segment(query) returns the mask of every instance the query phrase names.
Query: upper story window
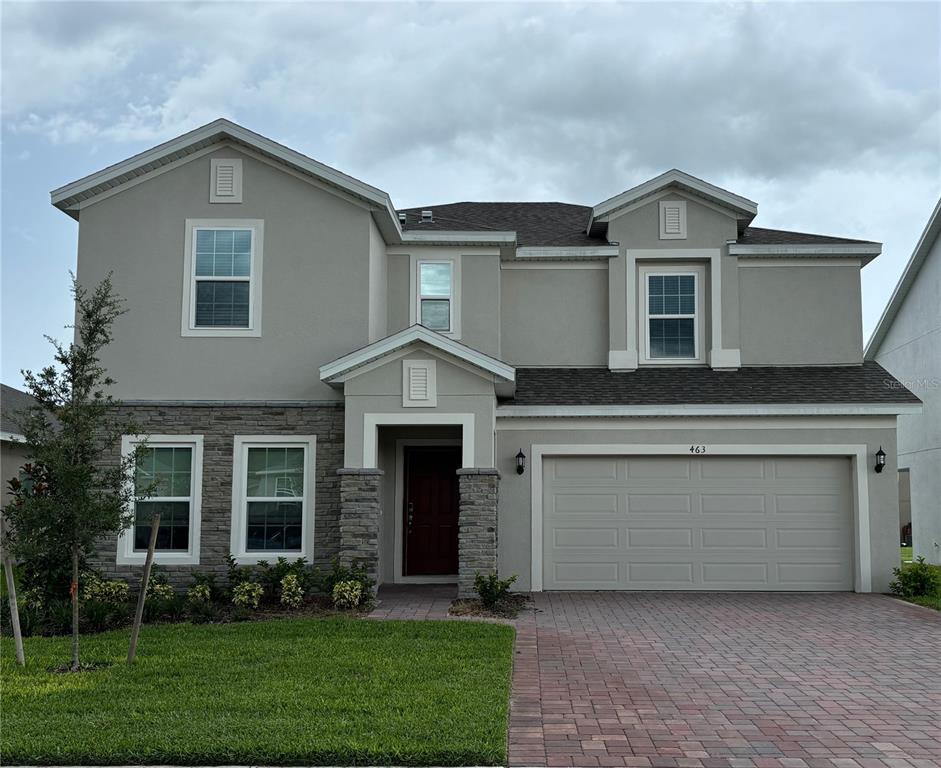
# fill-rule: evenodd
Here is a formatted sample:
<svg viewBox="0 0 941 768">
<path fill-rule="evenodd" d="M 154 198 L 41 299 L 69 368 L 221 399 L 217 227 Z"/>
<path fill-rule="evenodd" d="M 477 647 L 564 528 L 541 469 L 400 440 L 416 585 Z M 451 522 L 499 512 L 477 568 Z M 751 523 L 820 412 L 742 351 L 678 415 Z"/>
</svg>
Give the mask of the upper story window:
<svg viewBox="0 0 941 768">
<path fill-rule="evenodd" d="M 701 299 L 704 269 L 698 266 L 659 266 L 655 267 L 641 267 L 642 305 L 642 343 L 643 359 L 647 362 L 702 361 L 702 328 Z"/>
<path fill-rule="evenodd" d="M 186 274 L 188 282 L 184 297 L 183 335 L 198 336 L 260 336 L 261 264 L 263 222 L 256 220 L 187 220 Z"/>
<path fill-rule="evenodd" d="M 127 436 L 123 439 L 122 452 L 128 457 L 142 441 L 144 445 L 138 454 L 134 480 L 134 495 L 151 494 L 133 503 L 133 526 L 123 534 L 118 546 L 118 563 L 143 562 L 148 547 L 155 515 L 160 514 L 155 550 L 156 562 L 185 563 L 198 563 L 201 489 L 202 436 L 174 435 L 159 435 L 142 438 Z"/>
<path fill-rule="evenodd" d="M 452 331 L 453 288 L 452 263 L 448 261 L 421 261 L 418 266 L 419 274 L 419 323 L 427 328 L 441 332 L 448 332 Z"/>
</svg>

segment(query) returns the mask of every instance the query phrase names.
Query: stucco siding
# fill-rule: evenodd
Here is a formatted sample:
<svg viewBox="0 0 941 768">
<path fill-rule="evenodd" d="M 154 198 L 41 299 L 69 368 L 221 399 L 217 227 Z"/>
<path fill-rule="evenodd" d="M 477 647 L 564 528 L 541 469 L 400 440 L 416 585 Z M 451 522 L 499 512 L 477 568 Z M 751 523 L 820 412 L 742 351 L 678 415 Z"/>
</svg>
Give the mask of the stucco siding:
<svg viewBox="0 0 941 768">
<path fill-rule="evenodd" d="M 941 563 L 941 238 L 933 244 L 876 355 L 876 360 L 918 396 L 924 402 L 922 414 L 899 417 L 898 428 L 898 466 L 910 469 L 912 520 L 914 554 L 935 563 Z"/>
<path fill-rule="evenodd" d="M 547 269 L 505 270 L 501 271 L 502 359 L 513 365 L 599 366 L 607 365 L 608 349 L 608 271 L 601 269 Z"/>
<path fill-rule="evenodd" d="M 817 365 L 861 364 L 862 357 L 860 269 L 856 266 L 768 266 L 739 268 L 739 285 L 742 364 L 747 365 Z"/>
<path fill-rule="evenodd" d="M 318 366 L 367 343 L 369 328 L 370 214 L 363 208 L 231 148 L 222 148 L 82 209 L 79 242 L 78 279 L 91 286 L 113 270 L 115 288 L 128 302 L 128 313 L 115 322 L 115 342 L 104 351 L 103 362 L 117 381 L 113 394 L 126 399 L 272 400 L 335 399 L 339 395 L 318 380 Z M 263 219 L 264 225 L 261 338 L 183 338 L 181 334 L 186 219 Z M 209 204 L 210 158 L 241 157 L 243 164 L 243 204 Z"/>
<path fill-rule="evenodd" d="M 706 446 L 731 445 L 866 445 L 867 457 L 873 456 L 881 444 L 888 453 L 895 449 L 895 433 L 891 419 L 875 418 L 871 429 L 857 427 L 814 429 L 803 425 L 792 428 L 710 428 L 710 419 L 699 419 L 685 426 L 652 425 L 645 427 L 636 420 L 628 420 L 623 429 L 584 427 L 564 429 L 541 428 L 527 429 L 525 424 L 510 419 L 497 421 L 496 464 L 502 475 L 499 505 L 499 570 L 502 575 L 518 574 L 517 588 L 525 590 L 531 587 L 532 465 L 521 475 L 516 475 L 514 457 L 521 448 L 531 458 L 533 445 L 693 444 Z M 872 564 L 872 591 L 887 592 L 892 569 L 899 564 L 898 534 L 899 520 L 897 478 L 894 472 L 875 473 L 868 464 L 865 468 L 869 492 L 870 555 Z M 775 455 L 772 448 L 767 455 Z"/>
</svg>

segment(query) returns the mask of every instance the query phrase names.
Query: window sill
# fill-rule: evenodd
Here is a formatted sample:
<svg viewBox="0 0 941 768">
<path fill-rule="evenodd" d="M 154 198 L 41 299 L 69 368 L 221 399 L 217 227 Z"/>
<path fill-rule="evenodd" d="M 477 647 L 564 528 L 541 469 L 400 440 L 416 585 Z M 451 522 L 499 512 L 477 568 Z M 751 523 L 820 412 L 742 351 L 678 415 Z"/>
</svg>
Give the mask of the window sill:
<svg viewBox="0 0 941 768">
<path fill-rule="evenodd" d="M 301 558 L 305 559 L 308 563 L 312 563 L 313 559 L 313 553 L 306 551 L 272 551 L 246 553 L 245 552 L 233 553 L 231 554 L 237 565 L 257 565 L 258 563 L 266 561 L 272 563 L 279 558 L 283 558 L 291 562 Z"/>
<path fill-rule="evenodd" d="M 154 564 L 161 565 L 199 565 L 199 553 L 185 552 L 174 553 L 157 551 L 154 555 Z M 140 566 L 144 565 L 146 558 L 146 553 L 142 552 L 136 552 L 129 554 L 119 552 L 116 558 L 116 565 L 129 565 Z"/>
<path fill-rule="evenodd" d="M 181 337 L 198 337 L 221 338 L 229 337 L 238 338 L 254 338 L 261 337 L 261 332 L 260 328 L 253 329 L 247 328 L 184 328 L 181 332 Z"/>
</svg>

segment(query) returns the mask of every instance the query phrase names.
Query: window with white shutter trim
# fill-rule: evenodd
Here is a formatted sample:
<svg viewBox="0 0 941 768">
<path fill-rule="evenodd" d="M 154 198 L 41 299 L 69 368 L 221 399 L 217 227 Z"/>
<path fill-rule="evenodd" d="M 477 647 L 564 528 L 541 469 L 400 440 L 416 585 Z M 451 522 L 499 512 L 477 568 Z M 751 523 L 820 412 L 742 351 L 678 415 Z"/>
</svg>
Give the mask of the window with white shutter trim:
<svg viewBox="0 0 941 768">
<path fill-rule="evenodd" d="M 242 203 L 242 159 L 230 159 L 216 158 L 211 160 L 210 203 Z"/>
<path fill-rule="evenodd" d="M 659 208 L 660 239 L 686 239 L 687 235 L 686 201 L 660 201 Z"/>
<path fill-rule="evenodd" d="M 416 360 L 403 360 L 403 407 L 436 407 L 436 362 L 432 360 Z"/>
</svg>

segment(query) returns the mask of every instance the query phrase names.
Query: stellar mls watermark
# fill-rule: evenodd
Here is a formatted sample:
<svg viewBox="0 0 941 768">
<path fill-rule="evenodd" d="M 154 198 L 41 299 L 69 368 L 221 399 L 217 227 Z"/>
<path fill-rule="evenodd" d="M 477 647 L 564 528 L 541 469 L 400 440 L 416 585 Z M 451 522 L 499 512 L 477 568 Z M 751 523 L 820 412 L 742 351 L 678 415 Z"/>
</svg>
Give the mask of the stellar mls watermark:
<svg viewBox="0 0 941 768">
<path fill-rule="evenodd" d="M 941 379 L 933 377 L 921 377 L 901 380 L 885 379 L 883 381 L 884 386 L 891 389 L 900 389 L 905 388 L 912 391 L 926 391 L 941 388 Z"/>
</svg>

